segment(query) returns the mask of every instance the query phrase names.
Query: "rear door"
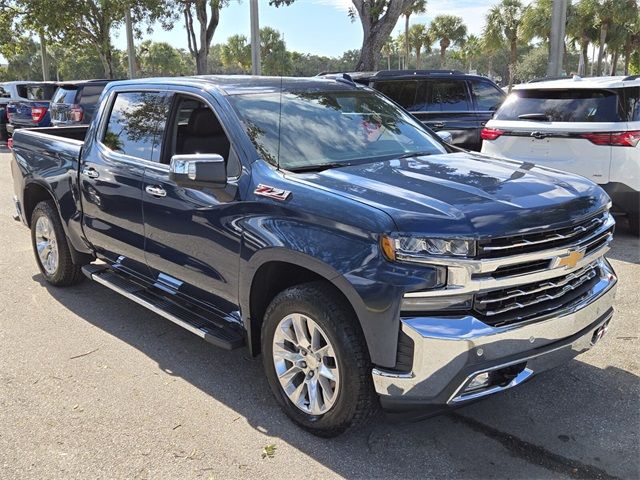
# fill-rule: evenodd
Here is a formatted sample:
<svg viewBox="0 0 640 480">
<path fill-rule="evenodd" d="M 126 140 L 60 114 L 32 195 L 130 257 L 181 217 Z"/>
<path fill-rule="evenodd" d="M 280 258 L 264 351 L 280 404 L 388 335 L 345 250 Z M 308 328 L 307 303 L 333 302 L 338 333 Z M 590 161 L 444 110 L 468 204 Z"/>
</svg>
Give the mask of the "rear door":
<svg viewBox="0 0 640 480">
<path fill-rule="evenodd" d="M 475 112 L 481 129 L 490 120 L 506 98 L 506 94 L 492 82 L 486 79 L 478 78 L 471 78 L 468 83 L 470 88 Z"/>
<path fill-rule="evenodd" d="M 149 277 L 144 251 L 145 238 L 142 211 L 142 198 L 144 171 L 147 165 L 155 164 L 160 154 L 160 146 L 169 109 L 166 91 L 119 91 L 112 93 L 103 106 L 102 121 L 97 130 L 96 137 L 84 146 L 90 150 L 84 153 L 80 169 L 80 180 L 83 210 L 84 231 L 87 238 L 103 258 L 129 271 Z"/>
<path fill-rule="evenodd" d="M 626 129 L 628 124 L 621 119 L 619 97 L 615 91 L 598 89 L 544 89 L 538 90 L 525 89 L 513 91 L 488 125 L 492 129 L 498 130 L 499 136 L 493 140 L 484 140 L 483 152 L 500 155 L 514 159 L 544 165 L 584 176 L 602 185 L 610 181 L 610 170 L 613 147 L 606 140 L 607 133 Z"/>
<path fill-rule="evenodd" d="M 453 144 L 463 148 L 479 150 L 480 146 L 479 123 L 474 111 L 467 83 L 465 80 L 451 79 L 431 79 L 423 82 L 418 93 L 418 100 L 421 104 L 421 109 L 414 114 L 434 131 L 449 131 L 453 136 Z"/>
</svg>

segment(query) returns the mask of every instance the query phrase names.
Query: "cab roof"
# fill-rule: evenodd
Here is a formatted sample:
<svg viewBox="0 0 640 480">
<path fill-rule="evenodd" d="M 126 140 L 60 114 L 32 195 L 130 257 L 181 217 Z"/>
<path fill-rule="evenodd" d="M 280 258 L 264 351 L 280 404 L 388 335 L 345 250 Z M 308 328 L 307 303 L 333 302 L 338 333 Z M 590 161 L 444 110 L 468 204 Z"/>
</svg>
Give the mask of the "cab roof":
<svg viewBox="0 0 640 480">
<path fill-rule="evenodd" d="M 165 78 L 149 78 L 114 82 L 115 85 L 150 84 L 193 86 L 205 88 L 214 86 L 222 95 L 234 95 L 254 93 L 268 93 L 312 91 L 340 91 L 361 89 L 355 83 L 343 78 L 294 77 L 257 76 L 239 75 L 202 75 L 198 76 L 173 77 Z"/>
</svg>

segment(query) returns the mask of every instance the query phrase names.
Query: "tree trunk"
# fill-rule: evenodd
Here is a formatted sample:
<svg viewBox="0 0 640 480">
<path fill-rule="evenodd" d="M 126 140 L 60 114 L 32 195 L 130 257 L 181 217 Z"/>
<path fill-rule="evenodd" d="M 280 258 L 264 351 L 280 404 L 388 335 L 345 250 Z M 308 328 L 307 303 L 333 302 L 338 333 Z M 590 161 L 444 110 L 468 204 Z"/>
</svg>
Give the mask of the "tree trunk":
<svg viewBox="0 0 640 480">
<path fill-rule="evenodd" d="M 392 32 L 402 13 L 409 5 L 409 0 L 398 0 L 389 2 L 385 13 L 381 16 L 371 12 L 371 2 L 360 0 L 353 0 L 353 4 L 360 18 L 363 31 L 363 40 L 359 59 L 356 65 L 356 71 L 371 71 L 377 69 L 381 58 L 381 50 Z"/>
<path fill-rule="evenodd" d="M 391 55 L 388 55 L 387 58 L 387 69 L 390 70 L 391 70 Z"/>
<path fill-rule="evenodd" d="M 586 67 L 588 59 L 588 49 L 589 41 L 584 39 L 581 41 L 580 56 L 578 68 L 578 75 L 582 76 L 586 76 Z"/>
<path fill-rule="evenodd" d="M 612 76 L 616 75 L 617 65 L 619 57 L 619 53 L 617 49 L 613 52 L 612 57 L 610 75 Z"/>
<path fill-rule="evenodd" d="M 605 44 L 608 30 L 608 26 L 606 23 L 601 26 L 600 35 L 599 51 L 598 53 L 597 66 L 596 75 L 598 76 L 602 75 L 602 65 L 604 53 Z"/>
<path fill-rule="evenodd" d="M 510 42 L 510 50 L 509 73 L 509 90 L 511 90 L 511 86 L 513 85 L 515 77 L 515 70 L 517 59 L 517 40 L 513 38 Z"/>
<path fill-rule="evenodd" d="M 49 81 L 49 63 L 47 55 L 46 43 L 46 39 L 43 31 L 40 31 L 39 34 L 40 42 L 41 60 L 43 79 L 43 81 Z"/>
<path fill-rule="evenodd" d="M 421 55 L 419 47 L 417 50 L 416 48 L 416 68 L 418 71 L 421 67 Z"/>
<path fill-rule="evenodd" d="M 629 70 L 631 55 L 632 47 L 631 43 L 631 39 L 628 39 L 626 43 L 625 42 L 624 53 L 624 74 L 625 76 L 629 75 Z"/>
<path fill-rule="evenodd" d="M 405 16 L 405 51 L 406 63 L 405 68 L 408 66 L 410 53 L 409 40 L 409 17 L 410 17 L 407 13 Z"/>
</svg>

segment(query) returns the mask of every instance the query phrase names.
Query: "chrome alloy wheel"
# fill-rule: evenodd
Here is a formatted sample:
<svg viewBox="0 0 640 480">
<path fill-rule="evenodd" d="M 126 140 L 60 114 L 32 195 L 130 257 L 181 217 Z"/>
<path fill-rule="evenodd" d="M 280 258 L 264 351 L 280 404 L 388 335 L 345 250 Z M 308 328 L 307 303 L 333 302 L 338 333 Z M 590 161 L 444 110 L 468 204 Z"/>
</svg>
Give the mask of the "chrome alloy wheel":
<svg viewBox="0 0 640 480">
<path fill-rule="evenodd" d="M 322 415 L 329 411 L 336 401 L 339 387 L 339 371 L 335 351 L 327 336 L 316 322 L 308 316 L 298 313 L 292 313 L 281 320 L 276 329 L 273 340 L 273 360 L 277 376 L 283 389 L 292 403 L 303 412 L 313 415 Z"/>
<path fill-rule="evenodd" d="M 35 237 L 37 252 L 42 265 L 47 274 L 54 275 L 58 266 L 58 252 L 57 243 L 53 227 L 49 219 L 45 216 L 40 216 L 36 222 Z"/>
</svg>

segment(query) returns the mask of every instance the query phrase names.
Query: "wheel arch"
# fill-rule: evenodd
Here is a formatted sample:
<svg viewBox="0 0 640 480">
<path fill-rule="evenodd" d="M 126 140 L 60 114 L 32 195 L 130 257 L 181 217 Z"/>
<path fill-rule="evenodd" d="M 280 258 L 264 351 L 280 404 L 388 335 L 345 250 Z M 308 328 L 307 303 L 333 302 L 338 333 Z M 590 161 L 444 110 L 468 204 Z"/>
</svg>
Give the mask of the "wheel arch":
<svg viewBox="0 0 640 480">
<path fill-rule="evenodd" d="M 240 293 L 240 301 L 247 334 L 248 344 L 251 354 L 255 356 L 260 353 L 261 330 L 264 314 L 269 304 L 276 295 L 287 288 L 298 284 L 316 281 L 321 281 L 330 286 L 344 303 L 352 311 L 358 326 L 366 341 L 367 337 L 366 323 L 363 319 L 366 308 L 362 300 L 353 287 L 341 274 L 329 265 L 307 255 L 281 248 L 259 252 L 255 255 L 261 257 L 254 260 L 248 268 L 241 285 L 247 285 L 246 291 Z"/>
</svg>

